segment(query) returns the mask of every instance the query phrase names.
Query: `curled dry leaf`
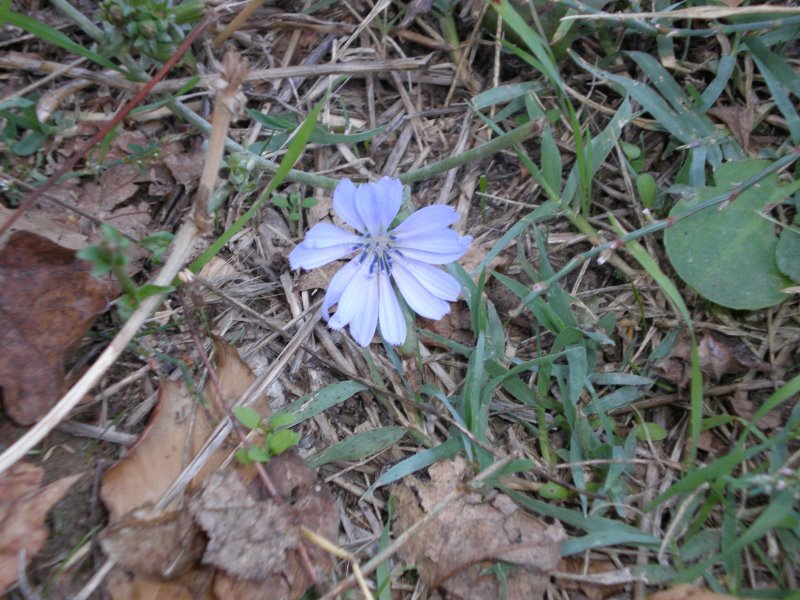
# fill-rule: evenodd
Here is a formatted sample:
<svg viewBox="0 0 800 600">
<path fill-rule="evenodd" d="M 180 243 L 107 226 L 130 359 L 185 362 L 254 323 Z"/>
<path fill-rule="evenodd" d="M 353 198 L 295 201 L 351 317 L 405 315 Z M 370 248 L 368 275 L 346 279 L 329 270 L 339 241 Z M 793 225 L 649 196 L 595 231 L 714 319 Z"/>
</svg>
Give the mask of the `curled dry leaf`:
<svg viewBox="0 0 800 600">
<path fill-rule="evenodd" d="M 0 477 L 0 591 L 4 590 L 17 579 L 20 566 L 20 552 L 25 552 L 25 566 L 29 563 L 35 554 L 40 550 L 48 536 L 48 530 L 44 522 L 47 514 L 53 505 L 60 501 L 69 488 L 80 478 L 80 474 L 62 478 L 44 487 L 40 487 L 43 470 L 29 463 L 19 462 Z"/>
<path fill-rule="evenodd" d="M 708 330 L 698 331 L 698 351 L 701 371 L 717 380 L 728 374 L 744 373 L 750 370 L 767 371 L 771 369 L 769 364 L 759 359 L 741 339 Z M 681 331 L 670 355 L 655 364 L 656 369 L 662 377 L 683 387 L 689 382 L 691 368 L 691 340 L 687 331 Z"/>
<path fill-rule="evenodd" d="M 296 551 L 302 526 L 328 539 L 335 539 L 339 523 L 335 500 L 327 487 L 294 452 L 287 452 L 267 462 L 265 468 L 279 494 L 286 499 L 293 498 L 295 502 L 279 505 L 263 495 L 263 488 L 257 478 L 248 486 L 233 472 L 216 473 L 208 478 L 204 490 L 193 499 L 190 505 L 192 514 L 209 537 L 209 543 L 203 561 L 220 569 L 215 577 L 214 590 L 216 597 L 244 600 L 251 598 L 293 599 L 300 598 L 311 584 Z M 332 566 L 329 556 L 317 546 L 305 543 L 310 561 L 321 578 Z"/>
<path fill-rule="evenodd" d="M 0 381 L 5 409 L 9 416 L 22 425 L 33 424 L 49 410 L 58 399 L 64 385 L 64 363 L 96 318 L 107 306 L 110 287 L 90 275 L 90 265 L 76 258 L 75 253 L 33 233 L 20 231 L 13 234 L 0 252 L 0 346 L 4 350 L 0 356 Z"/>
<path fill-rule="evenodd" d="M 560 524 L 546 526 L 523 511 L 507 496 L 502 493 L 486 500 L 479 493 L 466 491 L 424 525 L 399 552 L 404 561 L 415 564 L 422 581 L 431 589 L 442 588 L 455 598 L 487 599 L 500 597 L 501 586 L 497 579 L 486 567 L 497 561 L 510 563 L 515 567 L 507 574 L 508 598 L 542 598 L 551 573 L 557 568 L 560 558 L 560 549 L 565 533 Z M 391 492 L 397 497 L 395 526 L 398 534 L 425 517 L 426 513 L 461 484 L 469 473 L 465 460 L 458 458 L 452 461 L 439 463 L 429 468 L 430 481 L 426 483 L 414 476 L 409 476 Z"/>
</svg>

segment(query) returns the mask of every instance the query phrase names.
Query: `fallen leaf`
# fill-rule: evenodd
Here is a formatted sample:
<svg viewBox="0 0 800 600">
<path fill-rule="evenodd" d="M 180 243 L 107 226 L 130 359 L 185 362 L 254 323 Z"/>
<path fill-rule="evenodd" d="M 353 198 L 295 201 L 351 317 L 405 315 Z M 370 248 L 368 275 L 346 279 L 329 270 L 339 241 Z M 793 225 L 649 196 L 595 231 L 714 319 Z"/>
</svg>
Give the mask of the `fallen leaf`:
<svg viewBox="0 0 800 600">
<path fill-rule="evenodd" d="M 336 539 L 339 523 L 335 501 L 328 488 L 298 455 L 290 451 L 270 460 L 265 468 L 277 491 L 287 502 L 280 506 L 264 495 L 260 482 L 256 478 L 248 487 L 235 472 L 215 473 L 208 478 L 204 489 L 190 503 L 190 510 L 210 539 L 203 562 L 219 568 L 214 584 L 216 597 L 293 599 L 301 597 L 311 583 L 302 567 L 296 548 L 300 539 L 299 527 L 303 526 L 328 539 Z M 333 567 L 329 556 L 317 546 L 303 542 L 310 561 L 320 578 Z"/>
<path fill-rule="evenodd" d="M 742 373 L 752 370 L 769 371 L 771 368 L 769 364 L 759 359 L 739 338 L 728 336 L 708 330 L 698 331 L 698 352 L 701 371 L 719 381 L 724 375 Z M 683 387 L 687 384 L 690 376 L 691 354 L 691 341 L 687 331 L 682 331 L 678 337 L 670 355 L 658 362 L 655 366 L 662 377 Z"/>
<path fill-rule="evenodd" d="M 196 396 L 187 389 L 184 383 L 165 380 L 160 383 L 158 402 L 148 425 L 125 457 L 106 472 L 102 483 L 101 496 L 109 511 L 112 522 L 135 509 L 156 502 L 168 488 L 189 461 L 197 454 L 221 416 L 214 387 L 209 382 L 204 390 L 207 409 L 216 411 L 212 419 L 198 403 Z M 243 362 L 235 348 L 221 338 L 214 337 L 216 372 L 223 393 L 228 404 L 238 398 L 255 378 L 247 364 Z M 215 471 L 233 448 L 233 441 L 217 451 L 193 480 L 193 486 L 199 486 L 206 474 Z M 267 411 L 265 398 L 253 407 L 264 415 Z"/>
<path fill-rule="evenodd" d="M 651 600 L 733 600 L 736 596 L 715 593 L 711 591 L 688 584 L 682 584 L 669 589 L 655 593 L 651 596 Z"/>
<path fill-rule="evenodd" d="M 516 566 L 505 575 L 508 598 L 542 598 L 551 574 L 559 564 L 561 543 L 566 536 L 560 524 L 546 526 L 522 510 L 506 495 L 498 494 L 487 500 L 475 492 L 466 491 L 422 527 L 400 550 L 400 555 L 406 562 L 415 564 L 421 580 L 432 590 L 441 587 L 454 597 L 479 599 L 500 597 L 501 586 L 496 577 L 485 568 L 499 560 Z M 391 491 L 397 498 L 396 531 L 398 535 L 418 521 L 447 495 L 462 484 L 469 471 L 466 462 L 460 458 L 434 465 L 428 469 L 430 480 L 425 482 L 414 476 L 409 476 Z"/>
<path fill-rule="evenodd" d="M 733 136 L 741 145 L 745 150 L 749 150 L 750 146 L 750 136 L 753 129 L 755 118 L 755 112 L 753 108 L 742 106 L 716 106 L 708 110 L 708 114 L 720 121 L 729 128 Z"/>
<path fill-rule="evenodd" d="M 105 472 L 101 488 L 101 497 L 107 507 L 112 524 L 131 511 L 147 504 L 154 504 L 168 488 L 191 457 L 188 453 L 188 437 L 197 399 L 186 387 L 184 383 L 165 380 L 160 383 L 158 403 L 147 427 L 125 457 Z"/>
<path fill-rule="evenodd" d="M 41 549 L 49 534 L 44 522 L 48 512 L 64 495 L 69 488 L 80 478 L 81 474 L 64 477 L 44 487 L 40 487 L 44 470 L 25 462 L 19 462 L 0 477 L 0 591 L 4 590 L 17 579 L 20 566 L 20 553 L 25 552 L 25 566 L 29 564 L 34 555 Z"/>
<path fill-rule="evenodd" d="M 0 360 L 0 383 L 6 413 L 23 426 L 34 423 L 50 409 L 60 396 L 64 385 L 64 362 L 100 313 L 107 307 L 110 286 L 90 275 L 90 264 L 75 258 L 75 253 L 33 233 L 21 231 L 12 235 L 0 253 L 0 346 L 3 350 Z"/>
<path fill-rule="evenodd" d="M 160 580 L 171 580 L 190 571 L 196 565 L 203 553 L 204 544 L 199 531 L 187 511 L 175 511 L 153 515 L 148 507 L 138 509 L 109 526 L 101 533 L 100 544 L 107 556 L 126 569 L 140 575 Z"/>
</svg>

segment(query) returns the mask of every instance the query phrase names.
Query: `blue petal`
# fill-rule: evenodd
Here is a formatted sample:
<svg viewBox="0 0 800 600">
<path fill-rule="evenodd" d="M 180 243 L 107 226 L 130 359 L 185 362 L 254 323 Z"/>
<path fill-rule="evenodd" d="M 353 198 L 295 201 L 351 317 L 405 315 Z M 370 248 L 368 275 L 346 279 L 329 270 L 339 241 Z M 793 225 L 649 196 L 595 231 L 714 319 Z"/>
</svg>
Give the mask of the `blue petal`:
<svg viewBox="0 0 800 600">
<path fill-rule="evenodd" d="M 455 261 L 462 257 L 469 247 L 473 238 L 469 236 L 460 236 L 454 231 L 446 229 L 433 234 L 423 234 L 405 237 L 397 242 L 397 248 L 404 257 L 432 264 L 443 264 Z"/>
<path fill-rule="evenodd" d="M 341 329 L 350 323 L 362 308 L 362 301 L 365 293 L 365 289 L 370 283 L 367 277 L 369 268 L 365 269 L 365 263 L 358 263 L 358 261 L 354 261 L 358 266 L 356 271 L 352 276 L 347 283 L 343 285 L 343 289 L 338 300 L 337 310 L 330 319 L 329 324 L 330 328 L 338 330 Z"/>
<path fill-rule="evenodd" d="M 309 248 L 304 241 L 293 249 L 288 258 L 292 269 L 302 268 L 307 269 L 311 269 L 316 268 L 343 257 L 352 252 L 353 248 L 352 244 L 343 244 L 332 246 L 325 248 Z"/>
<path fill-rule="evenodd" d="M 348 224 L 358 231 L 365 232 L 366 230 L 365 226 L 355 207 L 355 199 L 356 187 L 350 179 L 343 179 L 336 187 L 333 194 L 333 207 L 335 212 Z"/>
<path fill-rule="evenodd" d="M 329 318 L 329 311 L 332 306 L 338 302 L 344 290 L 359 270 L 359 265 L 358 261 L 354 259 L 349 262 L 337 272 L 331 280 L 323 300 L 322 309 L 323 318 L 327 321 Z"/>
<path fill-rule="evenodd" d="M 303 243 L 310 248 L 324 248 L 342 244 L 346 244 L 355 245 L 361 241 L 361 237 L 353 233 L 349 232 L 329 223 L 318 223 L 307 233 Z"/>
<path fill-rule="evenodd" d="M 435 296 L 444 300 L 451 301 L 457 300 L 461 289 L 457 280 L 449 274 L 438 268 L 433 267 L 425 263 L 408 259 L 402 259 L 402 264 L 421 285 Z"/>
<path fill-rule="evenodd" d="M 400 241 L 406 237 L 429 233 L 433 233 L 441 229 L 445 229 L 458 220 L 458 216 L 456 212 L 452 207 L 445 205 L 431 205 L 423 208 L 413 213 L 394 229 L 390 232 Z"/>
<path fill-rule="evenodd" d="M 432 319 L 439 319 L 449 312 L 450 308 L 448 303 L 434 295 L 424 287 L 404 265 L 404 261 L 397 259 L 393 262 L 392 276 L 397 284 L 399 291 L 412 310 L 424 317 Z"/>
<path fill-rule="evenodd" d="M 375 193 L 375 185 L 371 184 L 361 184 L 356 188 L 354 204 L 357 212 L 364 225 L 367 232 L 374 234 L 381 233 L 380 224 L 380 212 L 377 199 Z"/>
<path fill-rule="evenodd" d="M 394 290 L 391 285 L 390 279 L 386 274 L 381 271 L 378 275 L 379 303 L 379 319 L 381 335 L 390 345 L 400 345 L 404 343 L 406 336 L 406 326 L 405 319 Z"/>
<path fill-rule="evenodd" d="M 403 186 L 399 180 L 387 177 L 382 177 L 374 186 L 374 199 L 376 203 L 378 224 L 381 231 L 386 231 L 391 223 L 398 214 L 402 202 L 403 190 Z"/>
<path fill-rule="evenodd" d="M 375 333 L 377 327 L 379 316 L 379 299 L 378 276 L 372 275 L 363 279 L 359 286 L 359 309 L 350 322 L 350 332 L 353 338 L 360 346 L 365 347 L 369 345 Z"/>
</svg>

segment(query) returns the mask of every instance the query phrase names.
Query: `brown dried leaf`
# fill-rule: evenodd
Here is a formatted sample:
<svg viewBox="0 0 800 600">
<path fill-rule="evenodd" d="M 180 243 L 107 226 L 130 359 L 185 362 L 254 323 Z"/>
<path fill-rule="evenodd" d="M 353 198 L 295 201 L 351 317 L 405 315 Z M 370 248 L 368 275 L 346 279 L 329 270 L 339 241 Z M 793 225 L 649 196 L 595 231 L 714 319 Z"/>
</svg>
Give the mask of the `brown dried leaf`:
<svg viewBox="0 0 800 600">
<path fill-rule="evenodd" d="M 498 561 L 510 562 L 517 567 L 507 574 L 508 598 L 542 598 L 549 578 L 548 574 L 554 571 L 559 563 L 561 542 L 566 537 L 560 524 L 545 526 L 522 510 L 507 495 L 499 494 L 487 501 L 478 493 L 465 492 L 424 525 L 399 552 L 406 562 L 415 563 L 422 581 L 431 589 L 441 587 L 454 597 L 476 599 L 500 597 L 500 586 L 495 576 L 485 571 L 486 566 Z M 468 469 L 465 460 L 458 458 L 452 461 L 437 464 L 429 468 L 430 481 L 426 483 L 413 476 L 407 477 L 402 484 L 395 486 L 392 493 L 397 497 L 397 532 L 404 531 L 420 519 L 463 481 Z"/>
<path fill-rule="evenodd" d="M 197 399 L 188 391 L 184 383 L 165 380 L 160 383 L 158 403 L 149 424 L 135 444 L 124 458 L 104 474 L 100 495 L 109 511 L 112 523 L 119 520 L 122 516 L 139 507 L 156 502 L 172 483 L 189 459 L 187 437 Z"/>
<path fill-rule="evenodd" d="M 233 472 L 217 473 L 208 478 L 204 490 L 191 501 L 190 510 L 210 538 L 204 561 L 224 570 L 218 573 L 214 584 L 215 594 L 221 598 L 299 598 L 311 584 L 295 551 L 300 537 L 299 527 L 303 526 L 328 539 L 336 539 L 339 522 L 335 501 L 329 490 L 295 453 L 287 452 L 269 461 L 264 467 L 282 498 L 296 498 L 295 503 L 278 506 L 270 499 L 257 496 L 263 491 L 257 479 L 248 487 Z M 305 548 L 320 577 L 332 567 L 329 556 L 317 546 L 306 543 Z"/>
<path fill-rule="evenodd" d="M 733 136 L 741 145 L 747 151 L 750 147 L 750 136 L 754 126 L 755 116 L 755 111 L 753 108 L 744 106 L 716 106 L 708 110 L 708 114 L 716 118 L 729 128 Z"/>
<path fill-rule="evenodd" d="M 752 369 L 766 371 L 771 369 L 769 364 L 759 359 L 739 338 L 728 336 L 708 330 L 698 331 L 698 350 L 701 371 L 712 376 L 716 381 L 728 374 L 744 373 Z M 690 375 L 691 355 L 691 341 L 687 332 L 682 331 L 677 340 L 669 357 L 665 358 L 656 365 L 661 372 L 661 376 L 684 387 Z"/>
<path fill-rule="evenodd" d="M 101 532 L 100 542 L 104 552 L 119 565 L 132 572 L 159 580 L 171 580 L 190 571 L 198 562 L 203 553 L 204 543 L 190 515 L 184 510 L 152 515 L 148 507 L 133 511 Z"/>
<path fill-rule="evenodd" d="M 53 505 L 59 502 L 69 488 L 80 478 L 81 473 L 60 479 L 44 487 L 39 488 L 43 474 L 43 470 L 29 463 L 19 462 L 0 477 L 0 591 L 4 590 L 17 579 L 19 568 L 19 558 L 21 550 L 25 552 L 25 566 L 29 563 L 33 557 L 42 547 L 48 536 L 48 530 L 44 522 L 48 512 Z"/>
<path fill-rule="evenodd" d="M 655 593 L 651 596 L 651 600 L 732 600 L 736 597 L 728 595 L 715 593 L 711 591 L 693 586 L 689 584 L 682 584 L 669 589 Z"/>
<path fill-rule="evenodd" d="M 0 380 L 6 412 L 18 423 L 28 425 L 34 423 L 50 409 L 60 396 L 64 382 L 64 361 L 108 303 L 109 286 L 91 276 L 89 264 L 75 258 L 75 253 L 33 233 L 21 231 L 12 235 L 0 253 L 0 346 L 3 350 L 0 360 Z"/>
</svg>

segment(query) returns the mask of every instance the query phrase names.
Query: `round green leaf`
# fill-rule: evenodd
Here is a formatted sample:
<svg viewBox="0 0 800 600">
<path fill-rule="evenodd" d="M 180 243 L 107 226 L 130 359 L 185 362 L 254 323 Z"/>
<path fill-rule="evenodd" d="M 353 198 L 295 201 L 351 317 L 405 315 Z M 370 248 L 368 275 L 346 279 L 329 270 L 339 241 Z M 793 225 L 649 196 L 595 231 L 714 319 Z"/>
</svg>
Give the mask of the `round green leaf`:
<svg viewBox="0 0 800 600">
<path fill-rule="evenodd" d="M 781 290 L 791 285 L 790 281 L 778 271 L 775 258 L 777 243 L 772 223 L 758 214 L 764 207 L 781 199 L 781 189 L 778 185 L 777 176 L 771 175 L 744 192 L 724 207 L 712 207 L 683 219 L 664 232 L 664 244 L 671 263 L 682 279 L 710 301 L 730 308 L 753 310 L 775 305 L 788 298 Z M 679 200 L 669 215 L 675 216 L 708 199 L 731 190 L 738 183 L 755 175 L 769 165 L 767 161 L 747 160 L 722 164 L 715 173 L 716 187 L 700 189 L 692 198 Z"/>
</svg>

